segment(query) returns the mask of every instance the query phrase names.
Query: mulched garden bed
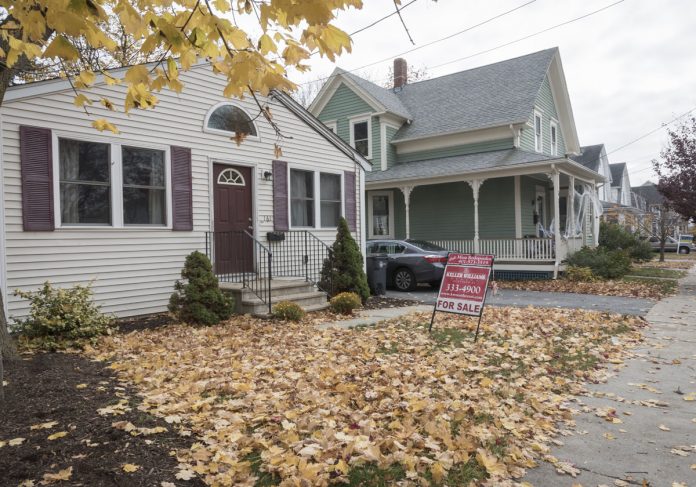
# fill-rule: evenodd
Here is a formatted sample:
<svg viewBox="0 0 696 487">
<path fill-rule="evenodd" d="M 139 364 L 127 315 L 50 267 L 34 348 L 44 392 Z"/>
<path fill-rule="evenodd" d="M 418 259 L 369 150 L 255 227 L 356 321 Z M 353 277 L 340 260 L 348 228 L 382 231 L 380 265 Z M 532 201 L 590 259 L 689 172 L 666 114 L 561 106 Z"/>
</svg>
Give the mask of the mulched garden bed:
<svg viewBox="0 0 696 487">
<path fill-rule="evenodd" d="M 178 461 L 171 451 L 191 448 L 193 436 L 182 436 L 178 425 L 168 423 L 136 409 L 139 401 L 132 388 L 119 382 L 106 363 L 91 361 L 74 353 L 38 353 L 13 362 L 5 362 L 5 404 L 0 406 L 0 458 L 1 486 L 38 485 L 52 474 L 67 477 L 66 481 L 48 481 L 60 485 L 109 486 L 148 486 L 197 485 L 204 485 L 199 479 L 183 482 L 174 478 Z M 130 422 L 137 428 L 159 428 L 155 430 L 137 430 L 130 433 L 116 428 L 111 424 L 120 421 Z M 107 408 L 125 400 L 130 410 L 123 410 L 121 414 L 109 414 Z M 131 474 L 123 470 L 126 463 L 138 468 Z"/>
<path fill-rule="evenodd" d="M 391 298 L 384 296 L 371 296 L 363 307 L 362 309 L 367 310 L 391 308 L 399 307 L 412 306 L 422 304 L 421 302 L 415 300 Z"/>
</svg>

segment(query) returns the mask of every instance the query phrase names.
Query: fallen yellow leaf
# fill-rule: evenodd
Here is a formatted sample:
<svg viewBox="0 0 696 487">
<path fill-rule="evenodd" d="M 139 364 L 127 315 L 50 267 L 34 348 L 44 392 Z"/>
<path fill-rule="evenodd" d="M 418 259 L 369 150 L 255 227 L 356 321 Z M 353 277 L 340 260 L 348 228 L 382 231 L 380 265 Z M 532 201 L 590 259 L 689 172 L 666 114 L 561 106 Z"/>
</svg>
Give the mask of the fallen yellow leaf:
<svg viewBox="0 0 696 487">
<path fill-rule="evenodd" d="M 139 467 L 141 466 L 133 464 L 127 463 L 122 466 L 123 471 L 128 473 L 132 473 L 137 471 L 141 468 Z"/>
<path fill-rule="evenodd" d="M 9 446 L 17 446 L 22 444 L 25 440 L 25 438 L 15 438 L 8 441 Z"/>
<path fill-rule="evenodd" d="M 659 429 L 663 431 L 671 431 L 671 429 L 663 424 L 662 424 L 658 426 Z"/>
<path fill-rule="evenodd" d="M 45 473 L 43 476 L 43 481 L 46 483 L 50 483 L 60 481 L 68 480 L 72 477 L 73 466 L 68 467 L 68 468 L 61 470 L 56 473 Z"/>
<path fill-rule="evenodd" d="M 54 440 L 64 437 L 68 434 L 66 431 L 60 431 L 62 432 L 57 432 L 48 436 L 47 439 L 51 441 Z"/>
<path fill-rule="evenodd" d="M 80 383 L 82 384 L 77 384 L 75 387 L 78 389 L 84 389 L 88 387 L 88 384 L 84 383 Z"/>
<path fill-rule="evenodd" d="M 56 421 L 51 421 L 47 422 L 33 425 L 30 426 L 30 430 L 49 429 L 53 427 L 59 423 Z"/>
</svg>

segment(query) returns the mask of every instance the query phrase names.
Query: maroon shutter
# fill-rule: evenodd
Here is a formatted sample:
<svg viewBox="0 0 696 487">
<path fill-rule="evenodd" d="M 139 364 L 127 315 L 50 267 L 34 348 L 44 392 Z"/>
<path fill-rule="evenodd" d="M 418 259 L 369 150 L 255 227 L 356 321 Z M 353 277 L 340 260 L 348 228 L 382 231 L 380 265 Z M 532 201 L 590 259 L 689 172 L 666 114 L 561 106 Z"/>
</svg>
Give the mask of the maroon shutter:
<svg viewBox="0 0 696 487">
<path fill-rule="evenodd" d="M 50 129 L 30 126 L 20 126 L 20 154 L 21 170 L 23 227 L 25 231 L 54 231 L 54 213 L 52 161 L 52 134 Z"/>
<path fill-rule="evenodd" d="M 288 215 L 288 185 L 287 162 L 275 160 L 273 163 L 273 207 L 274 229 L 277 231 L 285 231 L 289 230 Z"/>
<path fill-rule="evenodd" d="M 357 225 L 356 194 L 356 176 L 355 172 L 350 172 L 346 171 L 344 174 L 344 184 L 345 206 L 345 218 L 351 231 L 356 231 Z"/>
<path fill-rule="evenodd" d="M 191 157 L 191 148 L 172 146 L 170 150 L 171 159 L 172 187 L 172 208 L 173 230 L 178 231 L 189 231 L 193 230 L 192 198 L 192 180 Z"/>
</svg>

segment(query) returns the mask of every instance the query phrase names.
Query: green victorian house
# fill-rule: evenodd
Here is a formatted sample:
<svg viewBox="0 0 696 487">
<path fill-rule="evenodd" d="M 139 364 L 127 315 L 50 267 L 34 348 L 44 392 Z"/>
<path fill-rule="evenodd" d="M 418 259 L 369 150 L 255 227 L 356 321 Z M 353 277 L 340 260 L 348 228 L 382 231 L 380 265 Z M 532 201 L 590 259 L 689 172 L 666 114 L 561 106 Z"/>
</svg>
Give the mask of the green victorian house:
<svg viewBox="0 0 696 487">
<path fill-rule="evenodd" d="M 510 275 L 557 276 L 567 255 L 584 245 L 596 245 L 596 220 L 602 212 L 596 194 L 605 177 L 571 159 L 581 151 L 559 51 L 553 48 L 501 62 L 411 84 L 407 82 L 407 64 L 402 58 L 394 61 L 394 88 L 384 88 L 337 67 L 309 108 L 317 118 L 372 162 L 372 171 L 365 174 L 367 238 L 406 238 L 426 240 L 453 250 L 495 254 L 497 270 Z"/>
</svg>

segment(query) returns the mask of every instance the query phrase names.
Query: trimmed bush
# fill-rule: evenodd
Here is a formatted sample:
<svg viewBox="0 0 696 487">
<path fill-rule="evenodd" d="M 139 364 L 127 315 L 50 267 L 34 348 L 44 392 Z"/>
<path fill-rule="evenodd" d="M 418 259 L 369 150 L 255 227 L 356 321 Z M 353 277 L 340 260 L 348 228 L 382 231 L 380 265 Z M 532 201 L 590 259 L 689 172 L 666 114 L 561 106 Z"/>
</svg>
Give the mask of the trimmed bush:
<svg viewBox="0 0 696 487">
<path fill-rule="evenodd" d="M 648 242 L 640 239 L 637 234 L 632 233 L 620 225 L 614 223 L 600 222 L 599 246 L 609 250 L 625 250 L 633 261 L 648 261 L 652 259 L 654 255 L 652 248 Z"/>
<path fill-rule="evenodd" d="M 366 276 L 363 265 L 363 257 L 357 244 L 351 234 L 345 219 L 340 218 L 335 242 L 330 249 L 334 260 L 325 259 L 321 274 L 320 287 L 332 296 L 345 292 L 352 292 L 358 295 L 364 304 L 370 294 Z"/>
<path fill-rule="evenodd" d="M 567 260 L 568 266 L 583 267 L 590 268 L 595 276 L 610 279 L 619 278 L 627 274 L 631 267 L 631 260 L 627 252 L 622 250 L 608 250 L 604 247 L 590 248 L 584 247 L 570 256 Z"/>
<path fill-rule="evenodd" d="M 80 346 L 80 341 L 92 339 L 100 335 L 109 334 L 113 318 L 102 313 L 100 306 L 93 303 L 91 284 L 85 285 L 77 285 L 66 289 L 54 288 L 47 280 L 40 289 L 36 291 L 15 290 L 14 294 L 30 301 L 30 316 L 23 320 L 17 320 L 17 326 L 21 334 L 29 341 L 29 345 L 44 349 L 53 350 L 69 347 Z"/>
<path fill-rule="evenodd" d="M 213 325 L 229 318 L 234 310 L 234 300 L 220 290 L 218 281 L 212 271 L 212 266 L 207 256 L 200 252 L 195 251 L 187 256 L 181 275 L 182 279 L 175 283 L 175 292 L 170 296 L 169 310 L 180 321 L 191 324 L 208 325 Z"/>
<path fill-rule="evenodd" d="M 289 301 L 281 301 L 272 307 L 272 316 L 276 319 L 287 321 L 292 321 L 296 322 L 301 320 L 305 316 L 305 311 L 296 303 Z"/>
<path fill-rule="evenodd" d="M 597 281 L 593 273 L 591 268 L 587 267 L 568 266 L 564 274 L 565 279 L 574 282 L 592 282 Z"/>
<path fill-rule="evenodd" d="M 360 297 L 356 293 L 350 292 L 342 292 L 330 299 L 330 307 L 333 312 L 340 314 L 345 314 L 347 315 L 352 314 L 353 310 L 361 306 L 362 303 Z"/>
</svg>

